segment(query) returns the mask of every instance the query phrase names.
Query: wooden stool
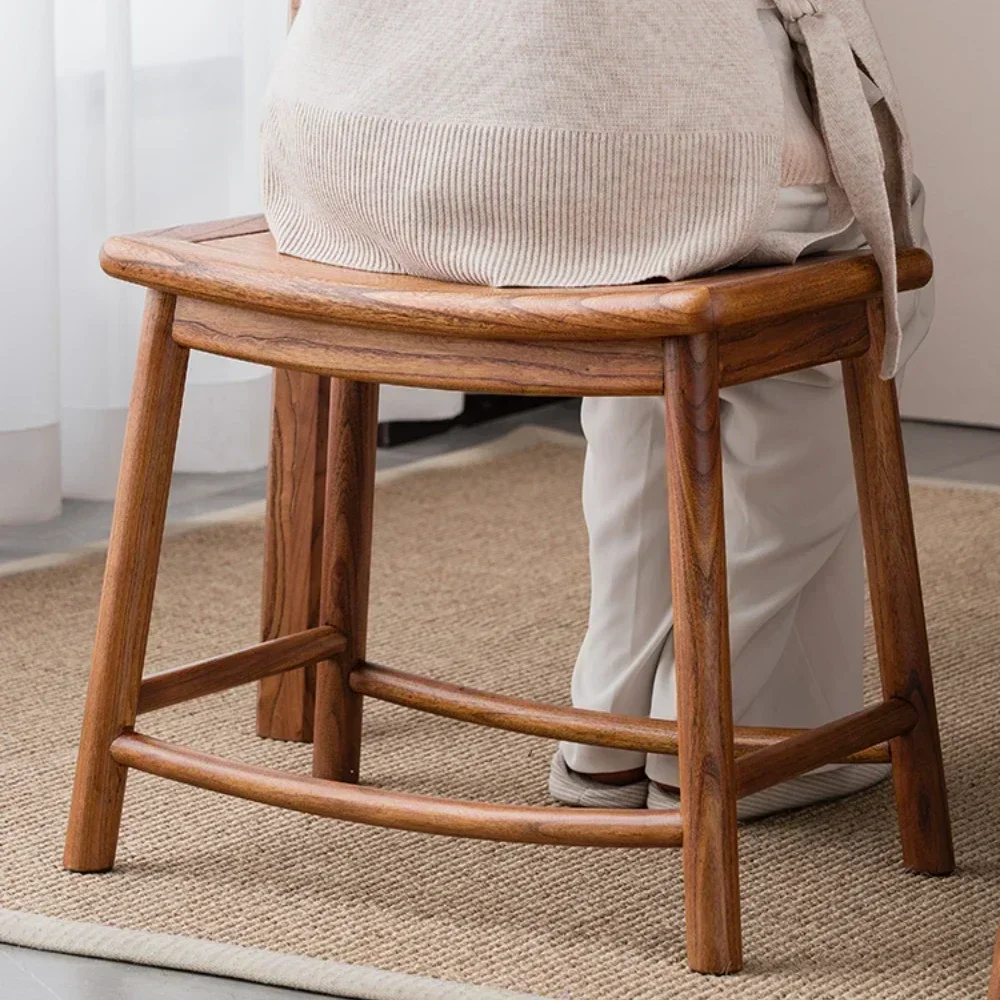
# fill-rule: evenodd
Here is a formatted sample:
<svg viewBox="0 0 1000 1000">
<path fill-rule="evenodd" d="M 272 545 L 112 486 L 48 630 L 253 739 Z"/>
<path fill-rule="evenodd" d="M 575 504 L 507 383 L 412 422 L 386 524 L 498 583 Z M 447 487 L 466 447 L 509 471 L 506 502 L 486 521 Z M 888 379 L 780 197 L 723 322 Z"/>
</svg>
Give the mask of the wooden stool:
<svg viewBox="0 0 1000 1000">
<path fill-rule="evenodd" d="M 951 836 L 895 386 L 877 378 L 883 333 L 879 271 L 867 252 L 811 259 L 792 267 L 736 271 L 698 280 L 585 289 L 495 289 L 342 269 L 280 256 L 261 217 L 113 238 L 104 247 L 103 265 L 108 274 L 149 287 L 109 552 L 64 859 L 67 869 L 97 873 L 113 866 L 129 767 L 211 790 L 321 816 L 430 833 L 518 842 L 604 846 L 683 846 L 689 963 L 698 972 L 727 973 L 741 968 L 736 799 L 831 762 L 892 762 L 904 864 L 919 873 L 944 874 L 953 870 Z M 556 707 L 436 682 L 365 661 L 365 643 L 379 383 L 524 394 L 662 395 L 665 401 L 679 720 L 675 723 Z M 843 365 L 885 701 L 814 731 L 738 728 L 732 726 L 719 422 L 719 388 L 837 360 Z M 298 420 L 311 455 L 326 432 L 327 462 L 304 463 L 297 481 L 311 505 L 318 495 L 324 512 L 319 623 L 249 649 L 141 678 L 189 349 L 197 349 L 304 373 L 329 389 L 329 427 L 320 426 L 315 393 Z M 362 704 L 364 695 L 486 726 L 604 746 L 680 756 L 682 808 L 678 811 L 529 808 L 400 794 L 358 785 Z M 135 732 L 136 715 L 316 663 L 313 776 L 248 766 Z M 932 262 L 921 250 L 900 253 L 900 287 L 911 290 L 929 282 Z"/>
</svg>

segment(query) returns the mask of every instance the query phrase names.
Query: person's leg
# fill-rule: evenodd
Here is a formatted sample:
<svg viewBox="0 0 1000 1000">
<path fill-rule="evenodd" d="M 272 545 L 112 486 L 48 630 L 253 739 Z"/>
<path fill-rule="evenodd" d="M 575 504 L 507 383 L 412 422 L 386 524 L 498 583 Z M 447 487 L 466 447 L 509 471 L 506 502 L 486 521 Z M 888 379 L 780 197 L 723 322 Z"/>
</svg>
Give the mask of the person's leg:
<svg viewBox="0 0 1000 1000">
<path fill-rule="evenodd" d="M 723 438 L 733 667 L 734 717 L 737 724 L 809 728 L 860 709 L 862 702 L 863 553 L 840 364 L 833 364 L 727 390 L 723 394 Z M 807 802 L 829 797 L 833 785 L 850 791 L 888 775 L 888 767 L 867 766 L 832 768 L 786 784 L 780 793 L 763 792 L 757 802 L 742 801 L 742 815 L 764 813 L 798 786 Z M 803 233 L 826 228 L 825 194 L 821 188 L 785 188 L 771 227 Z M 900 315 L 904 333 L 903 362 L 909 359 L 928 332 L 934 310 L 934 284 L 900 296 Z M 674 718 L 672 651 L 668 636 L 655 686 L 652 713 L 657 717 Z M 856 224 L 839 236 L 814 243 L 808 253 L 861 249 L 865 238 Z M 925 192 L 918 178 L 914 178 L 912 221 L 919 245 L 931 249 L 924 225 Z M 651 758 L 647 773 L 656 781 L 675 788 L 678 782 L 675 758 Z"/>
<path fill-rule="evenodd" d="M 852 462 L 841 386 L 818 375 L 810 385 L 774 379 L 724 391 L 723 432 L 733 663 L 734 718 L 744 725 L 812 727 L 861 708 L 864 577 Z M 659 399 L 588 400 L 583 411 L 588 450 L 584 479 L 584 508 L 590 535 L 592 590 L 590 625 L 573 674 L 573 702 L 576 707 L 675 719 L 668 525 L 665 512 L 664 435 Z M 642 786 L 632 783 L 644 761 L 649 777 L 670 787 L 677 784 L 676 759 L 563 742 L 553 764 L 550 789 L 558 800 L 579 806 L 637 805 Z M 841 769 L 837 781 L 811 776 L 757 801 L 743 803 L 743 817 L 841 795 L 879 779 L 885 770 L 864 766 Z M 629 780 L 626 788 L 602 786 L 594 779 Z"/>
<path fill-rule="evenodd" d="M 729 591 L 742 590 L 739 599 L 732 600 L 734 709 L 737 724 L 813 727 L 861 706 L 861 612 L 864 590 L 860 536 L 839 364 L 724 391 Z M 650 398 L 584 400 L 583 418 L 588 447 L 583 503 L 590 536 L 592 591 L 590 625 L 574 671 L 573 703 L 577 707 L 674 719 L 668 529 L 666 514 L 662 401 Z M 644 755 L 564 743 L 553 764 L 552 792 L 559 799 L 586 805 L 588 781 L 558 793 L 579 773 L 627 781 L 637 774 Z M 823 189 L 799 188 L 784 191 L 775 227 L 805 231 L 826 227 Z M 905 359 L 927 334 L 933 312 L 933 287 L 901 296 Z M 886 769 L 865 766 L 836 769 L 846 790 L 877 780 Z M 848 233 L 810 248 L 816 252 L 856 248 L 864 243 L 855 226 Z M 656 758 L 647 773 L 667 785 L 677 785 L 675 758 Z M 829 783 L 814 775 L 799 780 L 809 801 L 831 797 Z M 916 181 L 913 207 L 914 227 L 921 245 L 928 246 L 923 226 L 924 192 Z M 651 688 L 657 674 L 655 705 Z"/>
<path fill-rule="evenodd" d="M 736 724 L 812 728 L 859 710 L 863 703 L 863 559 L 851 454 L 842 387 L 833 379 L 818 379 L 811 385 L 776 378 L 725 390 L 722 433 L 730 603 L 734 717 Z M 865 766 L 826 768 L 839 776 L 762 793 L 740 810 L 744 817 L 844 794 L 883 778 L 887 769 Z M 672 643 L 664 646 L 654 685 L 652 716 L 674 719 L 676 701 Z M 649 756 L 646 773 L 658 784 L 674 788 L 678 785 L 676 757 Z"/>
<path fill-rule="evenodd" d="M 575 666 L 572 684 L 573 704 L 578 707 L 646 717 L 650 712 L 652 683 L 662 647 L 671 626 L 669 553 L 666 496 L 663 405 L 660 397 L 590 398 L 583 401 L 582 419 L 587 445 L 583 485 L 583 506 L 590 540 L 591 600 L 589 627 Z M 644 787 L 631 795 L 637 806 L 644 803 L 645 754 L 562 742 L 553 769 L 550 791 L 560 800 L 577 802 L 584 786 L 566 787 L 574 774 L 585 774 L 616 786 L 641 781 Z"/>
</svg>

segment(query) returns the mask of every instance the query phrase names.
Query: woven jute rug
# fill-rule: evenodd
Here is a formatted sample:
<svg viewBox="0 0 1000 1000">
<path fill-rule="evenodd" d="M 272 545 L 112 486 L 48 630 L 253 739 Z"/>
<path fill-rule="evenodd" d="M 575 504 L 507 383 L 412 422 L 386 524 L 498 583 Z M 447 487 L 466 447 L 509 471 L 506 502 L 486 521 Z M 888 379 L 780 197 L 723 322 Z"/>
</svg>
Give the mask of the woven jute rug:
<svg viewBox="0 0 1000 1000">
<path fill-rule="evenodd" d="M 504 992 L 594 1000 L 637 998 L 982 1000 L 1000 896 L 1000 492 L 918 485 L 914 494 L 960 869 L 952 879 L 921 878 L 902 871 L 889 789 L 747 827 L 741 835 L 746 971 L 727 979 L 703 978 L 685 971 L 680 853 L 547 848 L 451 840 L 342 824 L 233 800 L 135 773 L 130 777 L 118 867 L 110 874 L 83 877 L 60 870 L 60 854 L 102 568 L 101 553 L 0 578 L 0 673 L 4 719 L 0 740 L 0 938 L 13 943 L 202 970 L 355 997 L 492 997 Z M 377 661 L 476 686 L 562 702 L 588 610 L 588 573 L 579 498 L 582 451 L 576 443 L 526 431 L 497 445 L 381 481 L 377 494 L 370 655 Z M 371 703 L 366 712 L 362 780 L 411 792 L 543 804 L 551 744 Z M 170 533 L 165 549 L 149 657 L 153 671 L 256 642 L 262 529 L 256 516 Z M 144 729 L 163 738 L 252 762 L 307 772 L 309 747 L 258 740 L 254 734 L 254 691 L 246 687 L 145 718 Z"/>
</svg>

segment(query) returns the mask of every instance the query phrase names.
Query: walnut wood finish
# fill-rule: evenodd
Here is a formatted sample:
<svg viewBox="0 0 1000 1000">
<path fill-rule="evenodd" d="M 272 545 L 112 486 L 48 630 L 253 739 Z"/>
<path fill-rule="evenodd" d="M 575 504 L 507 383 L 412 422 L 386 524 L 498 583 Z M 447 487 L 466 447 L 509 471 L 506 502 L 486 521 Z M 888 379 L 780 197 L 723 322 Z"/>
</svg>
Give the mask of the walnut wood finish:
<svg viewBox="0 0 1000 1000">
<path fill-rule="evenodd" d="M 366 661 L 351 671 L 349 682 L 355 692 L 405 707 L 466 722 L 537 736 L 649 753 L 676 754 L 678 747 L 677 722 L 619 715 L 554 705 L 492 693 L 439 681 Z M 872 748 L 848 753 L 839 752 L 833 739 L 817 730 L 734 727 L 734 748 L 737 756 L 755 753 L 794 738 L 815 734 L 822 737 L 824 751 L 836 751 L 836 756 L 826 756 L 822 762 L 889 763 L 888 746 L 870 746 L 878 741 L 878 735 L 863 746 Z M 851 727 L 852 741 L 858 729 Z"/>
<path fill-rule="evenodd" d="M 838 254 L 781 268 L 730 271 L 714 277 L 678 282 L 584 288 L 490 288 L 340 268 L 277 254 L 269 232 L 195 243 L 164 237 L 113 237 L 102 248 L 102 265 L 109 275 L 186 297 L 203 299 L 253 310 L 367 329 L 470 339 L 572 341 L 653 339 L 701 333 L 758 321 L 822 311 L 877 295 L 881 287 L 880 273 L 869 253 Z M 900 288 L 920 287 L 930 278 L 931 260 L 922 250 L 904 250 L 899 253 Z"/>
<path fill-rule="evenodd" d="M 684 876 L 688 960 L 692 970 L 719 975 L 738 971 L 742 965 L 732 700 L 731 695 L 726 560 L 722 489 L 718 340 L 712 335 L 700 335 L 665 340 L 665 394 L 667 471 L 679 740 L 678 755 L 684 831 Z"/>
<path fill-rule="evenodd" d="M 682 835 L 680 818 L 676 810 L 580 810 L 551 807 L 524 807 L 410 795 L 243 764 L 174 745 L 134 732 L 116 738 L 111 749 L 118 764 L 209 790 L 301 812 L 370 825 L 458 837 L 525 843 L 603 847 L 679 847 Z"/>
<path fill-rule="evenodd" d="M 261 627 L 263 641 L 315 627 L 319 620 L 319 610 L 329 411 L 329 380 L 307 373 L 277 368 L 274 379 L 270 457 L 268 475 Z M 315 668 L 310 666 L 264 678 L 259 685 L 257 704 L 257 732 L 261 737 L 306 742 L 312 741 L 315 709 Z"/>
<path fill-rule="evenodd" d="M 944 873 L 954 864 L 894 387 L 878 381 L 881 319 L 878 269 L 867 252 L 809 260 L 793 267 L 729 272 L 688 282 L 587 289 L 491 289 L 340 269 L 280 256 L 259 216 L 112 239 L 102 258 L 109 273 L 150 287 L 67 841 L 65 865 L 85 872 L 112 865 L 127 767 L 273 805 L 364 823 L 459 836 L 563 844 L 683 847 L 689 962 L 696 970 L 723 974 L 741 967 L 735 798 L 825 763 L 885 761 L 890 738 L 904 857 L 912 869 Z M 443 684 L 364 662 L 378 382 L 478 390 L 665 395 L 679 714 L 678 724 L 582 712 Z M 886 703 L 812 731 L 732 727 L 718 388 L 830 361 L 843 361 Z M 269 363 L 281 369 L 275 388 L 262 646 L 140 680 L 188 347 Z M 684 812 L 539 809 L 416 797 L 357 786 L 362 697 L 366 694 L 465 721 L 555 738 L 679 754 Z M 145 711 L 275 672 L 260 688 L 259 731 L 296 740 L 314 735 L 314 777 L 283 774 L 176 747 L 131 732 L 138 706 Z M 920 250 L 900 254 L 901 288 L 917 288 L 930 278 L 931 260 Z M 295 665 L 318 657 L 315 676 Z"/>
<path fill-rule="evenodd" d="M 268 314 L 192 299 L 178 301 L 174 337 L 186 347 L 269 365 L 286 365 L 319 374 L 391 384 L 514 394 L 614 395 L 660 395 L 663 391 L 662 348 L 658 341 L 489 341 L 398 332 L 379 332 Z M 731 385 L 863 354 L 868 346 L 868 326 L 864 306 L 852 303 L 819 316 L 794 316 L 781 321 L 756 321 L 723 330 L 720 342 L 721 385 Z"/>
<path fill-rule="evenodd" d="M 913 728 L 891 742 L 898 819 L 905 866 L 921 873 L 943 875 L 954 870 L 954 855 L 915 539 L 895 383 L 879 380 L 881 352 L 884 339 L 884 314 L 879 300 L 868 307 L 874 348 L 864 357 L 843 362 L 843 370 L 883 694 L 886 699 L 899 698 L 909 701 L 919 716 Z"/>
<path fill-rule="evenodd" d="M 760 750 L 765 750 L 785 740 L 818 733 L 818 729 L 799 729 L 787 728 L 734 726 L 734 747 L 737 757 L 742 757 Z M 891 763 L 891 754 L 888 744 L 879 741 L 864 749 L 827 759 L 824 763 L 853 763 L 866 764 Z"/>
<path fill-rule="evenodd" d="M 185 224 L 160 229 L 150 230 L 137 234 L 135 238 L 144 239 L 173 240 L 188 243 L 207 243 L 235 237 L 269 233 L 265 217 L 257 214 L 203 223 Z"/>
<path fill-rule="evenodd" d="M 270 233 L 195 244 L 161 237 L 114 237 L 103 245 L 102 266 L 111 276 L 150 286 L 168 288 L 179 294 L 282 315 L 296 316 L 363 328 L 473 338 L 522 340 L 535 337 L 555 340 L 663 338 L 664 333 L 711 327 L 710 298 L 700 283 L 688 288 L 684 283 L 578 289 L 491 288 L 340 268 L 276 254 Z"/>
<path fill-rule="evenodd" d="M 147 296 L 109 545 L 64 854 L 64 866 L 75 871 L 90 872 L 111 869 L 115 858 L 127 771 L 110 756 L 111 742 L 134 723 L 149 627 L 188 357 L 187 350 L 178 346 L 169 335 L 175 299 L 158 291 L 150 291 Z"/>
<path fill-rule="evenodd" d="M 158 673 L 143 680 L 140 687 L 137 715 L 215 693 L 271 675 L 296 668 L 342 652 L 346 646 L 346 639 L 334 629 L 324 626 L 258 644 L 242 650 Z"/>
<path fill-rule="evenodd" d="M 467 339 L 401 332 L 375 331 L 295 318 L 281 317 L 193 299 L 181 299 L 173 334 L 179 343 L 200 350 L 274 366 L 286 366 L 323 375 L 388 384 L 510 394 L 561 395 L 658 395 L 662 393 L 662 348 L 653 340 L 566 342 Z"/>
<path fill-rule="evenodd" d="M 882 289 L 881 276 L 868 250 L 853 253 L 809 256 L 794 265 L 760 269 L 732 269 L 704 281 L 712 289 L 716 328 L 721 329 L 758 320 L 776 320 L 805 313 L 816 315 L 848 303 L 864 303 L 879 297 Z M 933 277 L 933 261 L 925 251 L 915 248 L 899 251 L 897 257 L 899 266 L 898 287 L 902 291 L 925 287 Z"/>
<path fill-rule="evenodd" d="M 869 335 L 865 303 L 848 303 L 815 315 L 797 315 L 751 321 L 726 328 L 720 332 L 720 384 L 724 387 L 797 371 L 809 367 L 863 355 L 869 348 Z"/>
<path fill-rule="evenodd" d="M 892 698 L 881 703 L 818 728 L 804 731 L 800 735 L 777 741 L 769 747 L 741 757 L 736 762 L 737 788 L 739 797 L 750 795 L 829 763 L 839 760 L 859 750 L 909 732 L 917 722 L 917 712 L 908 701 Z"/>
<path fill-rule="evenodd" d="M 377 437 L 378 385 L 334 378 L 330 386 L 329 447 L 327 467 L 320 620 L 347 638 L 343 654 L 317 664 L 316 705 L 313 753 L 313 776 L 348 782 L 358 781 L 361 741 L 362 697 L 350 687 L 349 674 L 365 656 Z"/>
</svg>

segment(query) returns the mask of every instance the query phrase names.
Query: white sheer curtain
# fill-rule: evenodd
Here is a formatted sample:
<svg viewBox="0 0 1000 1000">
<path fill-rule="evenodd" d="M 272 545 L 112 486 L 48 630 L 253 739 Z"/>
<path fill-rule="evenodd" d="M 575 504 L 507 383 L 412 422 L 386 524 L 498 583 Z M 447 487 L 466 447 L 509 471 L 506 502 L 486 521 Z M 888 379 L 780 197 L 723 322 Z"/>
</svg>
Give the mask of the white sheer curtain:
<svg viewBox="0 0 1000 1000">
<path fill-rule="evenodd" d="M 143 292 L 104 277 L 96 262 L 100 243 L 107 235 L 258 211 L 257 148 L 259 112 L 267 80 L 284 35 L 287 3 L 279 0 L 6 0 L 0 6 L 0 202 L 6 235 L 0 255 L 0 523 L 35 521 L 58 515 L 62 496 L 105 499 L 114 492 Z M 178 470 L 221 472 L 259 468 L 266 462 L 271 374 L 264 368 L 198 354 L 192 358 L 177 460 Z M 462 404 L 456 394 L 388 394 L 382 419 L 433 418 L 455 414 Z"/>
</svg>

